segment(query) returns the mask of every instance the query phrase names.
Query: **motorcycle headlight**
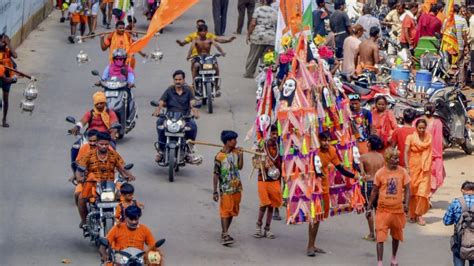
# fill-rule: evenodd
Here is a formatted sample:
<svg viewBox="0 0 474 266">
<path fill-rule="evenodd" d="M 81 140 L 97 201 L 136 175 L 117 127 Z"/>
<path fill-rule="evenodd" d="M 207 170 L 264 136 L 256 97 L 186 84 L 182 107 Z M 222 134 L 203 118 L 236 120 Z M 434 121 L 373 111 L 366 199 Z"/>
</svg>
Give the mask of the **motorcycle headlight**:
<svg viewBox="0 0 474 266">
<path fill-rule="evenodd" d="M 129 258 L 126 257 L 118 253 L 116 255 L 115 253 L 114 262 L 117 264 L 124 265 L 128 263 Z"/>
<path fill-rule="evenodd" d="M 173 122 L 169 120 L 166 122 L 167 126 L 167 130 L 171 133 L 178 133 L 181 128 L 181 126 L 182 122 L 180 121 L 174 122 Z M 180 123 L 181 122 L 181 125 Z"/>
<path fill-rule="evenodd" d="M 115 200 L 115 193 L 112 191 L 108 191 L 106 192 L 102 192 L 101 196 L 100 194 L 101 200 L 102 202 L 113 201 Z"/>
</svg>

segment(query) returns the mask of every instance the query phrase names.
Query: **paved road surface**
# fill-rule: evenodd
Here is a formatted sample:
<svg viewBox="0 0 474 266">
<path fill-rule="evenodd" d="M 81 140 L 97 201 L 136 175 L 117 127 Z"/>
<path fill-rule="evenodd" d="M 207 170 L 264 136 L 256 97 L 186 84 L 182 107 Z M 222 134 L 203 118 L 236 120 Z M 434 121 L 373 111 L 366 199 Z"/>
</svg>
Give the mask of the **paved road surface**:
<svg viewBox="0 0 474 266">
<path fill-rule="evenodd" d="M 56 10 L 26 41 L 18 50 L 20 58 L 18 62 L 21 69 L 38 77 L 40 93 L 34 115 L 21 114 L 17 107 L 22 95 L 22 84 L 14 86 L 11 98 L 10 129 L 0 128 L 0 265 L 57 265 L 65 258 L 70 259 L 74 265 L 98 265 L 99 259 L 93 245 L 82 237 L 78 227 L 79 219 L 72 197 L 73 186 L 65 180 L 70 176 L 69 151 L 73 138 L 65 134 L 70 125 L 63 120 L 68 115 L 79 116 L 91 108 L 94 78 L 89 72 L 93 69 L 103 70 L 107 56 L 99 50 L 98 38 L 79 45 L 67 44 L 68 26 L 57 22 L 59 14 Z M 366 232 L 365 217 L 351 214 L 330 219 L 321 226 L 318 244 L 330 254 L 309 258 L 305 256 L 307 226 L 289 226 L 275 222 L 273 228 L 277 240 L 253 239 L 258 203 L 255 179 L 248 180 L 250 160 L 246 157 L 247 164 L 242 174 L 244 189 L 240 215 L 231 227 L 231 233 L 237 241 L 235 247 L 227 248 L 219 245 L 220 227 L 217 204 L 212 201 L 212 184 L 211 171 L 216 148 L 198 147 L 206 160 L 198 167 L 188 166 L 180 172 L 174 183 L 167 182 L 166 169 L 160 168 L 154 163 L 155 119 L 151 117 L 152 109 L 149 105 L 150 100 L 157 99 L 171 82 L 171 73 L 177 69 L 184 69 L 189 74 L 189 64 L 184 60 L 187 50 L 176 46 L 175 40 L 183 37 L 194 28 L 196 18 L 205 18 L 213 29 L 209 0 L 203 0 L 167 29 L 158 41 L 165 55 L 161 64 L 141 64 L 138 58 L 136 96 L 140 116 L 137 126 L 117 147 L 127 161 L 135 163 L 134 173 L 137 177 L 136 185 L 136 198 L 146 204 L 142 221 L 151 228 L 156 238 L 167 238 L 164 248 L 168 265 L 281 265 L 290 263 L 294 265 L 375 265 L 375 244 L 360 239 Z M 406 241 L 400 246 L 400 265 L 450 265 L 449 238 L 452 228 L 441 226 L 443 211 L 452 197 L 459 195 L 459 186 L 463 180 L 473 179 L 473 157 L 467 157 L 458 151 L 451 151 L 447 163 L 448 181 L 434 198 L 434 208 L 427 216 L 428 226 L 420 227 L 409 224 L 405 233 Z M 243 68 L 248 51 L 244 37 L 240 36 L 234 43 L 223 46 L 229 56 L 219 59 L 223 78 L 223 96 L 216 101 L 214 115 L 204 113 L 198 123 L 200 140 L 218 142 L 221 129 L 234 129 L 244 137 L 254 118 L 255 85 L 252 80 L 242 78 Z M 228 35 L 233 32 L 236 22 L 236 1 L 232 1 L 229 11 Z M 74 57 L 81 49 L 87 52 L 92 60 L 89 64 L 78 66 Z M 153 41 L 146 50 L 150 52 L 158 45 Z M 390 244 L 384 253 L 388 264 Z M 141 16 L 139 28 L 146 30 Z M 250 143 L 240 143 L 248 147 Z"/>
</svg>

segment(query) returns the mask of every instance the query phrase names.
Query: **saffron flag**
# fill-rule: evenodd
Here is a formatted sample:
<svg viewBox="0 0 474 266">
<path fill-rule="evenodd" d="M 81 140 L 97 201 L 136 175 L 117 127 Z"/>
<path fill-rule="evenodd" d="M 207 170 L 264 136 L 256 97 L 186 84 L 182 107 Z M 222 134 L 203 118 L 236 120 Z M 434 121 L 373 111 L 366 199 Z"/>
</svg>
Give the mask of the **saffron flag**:
<svg viewBox="0 0 474 266">
<path fill-rule="evenodd" d="M 304 32 L 308 35 L 311 35 L 312 23 L 312 0 L 280 0 L 280 4 L 278 8 L 278 19 L 275 43 L 275 49 L 279 54 L 283 49 L 281 43 L 281 38 L 284 36 L 291 36 L 296 37 L 300 32 Z"/>
<path fill-rule="evenodd" d="M 200 0 L 162 0 L 160 6 L 153 16 L 152 18 L 146 34 L 141 38 L 134 42 L 130 47 L 127 52 L 131 54 L 135 53 L 144 49 L 153 36 L 160 30 L 172 22 Z"/>
<path fill-rule="evenodd" d="M 441 50 L 447 52 L 453 56 L 452 64 L 456 63 L 459 56 L 459 45 L 457 39 L 456 33 L 455 32 L 456 28 L 454 14 L 454 0 L 448 0 L 448 3 L 446 9 L 447 18 L 444 27 L 442 40 L 441 45 Z"/>
</svg>

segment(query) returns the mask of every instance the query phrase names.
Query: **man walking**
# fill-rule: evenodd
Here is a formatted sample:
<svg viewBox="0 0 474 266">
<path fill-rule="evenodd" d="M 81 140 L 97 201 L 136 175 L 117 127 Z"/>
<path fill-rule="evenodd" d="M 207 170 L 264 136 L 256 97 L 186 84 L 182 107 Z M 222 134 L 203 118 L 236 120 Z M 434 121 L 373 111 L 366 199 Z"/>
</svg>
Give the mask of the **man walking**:
<svg viewBox="0 0 474 266">
<path fill-rule="evenodd" d="M 247 11 L 247 31 L 249 28 L 250 24 L 255 7 L 255 0 L 238 0 L 237 8 L 238 10 L 238 18 L 237 29 L 235 33 L 236 34 L 241 34 L 242 32 L 243 24 L 244 26 L 245 11 Z"/>
<path fill-rule="evenodd" d="M 227 12 L 229 1 L 230 0 L 213 0 L 212 2 L 213 20 L 214 18 L 215 34 L 218 36 L 223 36 L 225 32 L 226 26 Z"/>
<path fill-rule="evenodd" d="M 346 38 L 352 34 L 352 32 L 350 20 L 346 12 L 344 11 L 346 6 L 345 0 L 336 0 L 334 6 L 335 11 L 330 17 L 330 27 L 332 32 L 334 32 L 335 37 L 336 53 L 335 51 L 336 58 L 340 59 L 343 58 L 343 45 Z"/>
<path fill-rule="evenodd" d="M 361 25 L 364 29 L 364 33 L 360 39 L 362 41 L 369 39 L 369 33 L 371 28 L 374 27 L 378 27 L 380 30 L 380 23 L 378 19 L 375 17 L 371 15 L 372 11 L 371 7 L 367 4 L 363 6 L 363 16 L 360 17 L 356 23 L 357 24 Z"/>
</svg>

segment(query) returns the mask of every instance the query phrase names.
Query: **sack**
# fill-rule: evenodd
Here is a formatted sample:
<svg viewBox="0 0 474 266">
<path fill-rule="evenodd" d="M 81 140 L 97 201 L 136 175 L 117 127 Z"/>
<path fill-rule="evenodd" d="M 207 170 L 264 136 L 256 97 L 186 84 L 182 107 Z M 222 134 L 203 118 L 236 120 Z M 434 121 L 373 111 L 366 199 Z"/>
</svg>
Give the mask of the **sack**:
<svg viewBox="0 0 474 266">
<path fill-rule="evenodd" d="M 459 257 L 464 260 L 474 260 L 474 204 L 469 210 L 466 203 L 464 197 L 458 199 L 461 204 L 462 209 L 462 213 L 460 218 L 458 222 L 455 227 L 455 232 L 451 240 L 452 244 L 456 244 L 459 248 Z"/>
</svg>

